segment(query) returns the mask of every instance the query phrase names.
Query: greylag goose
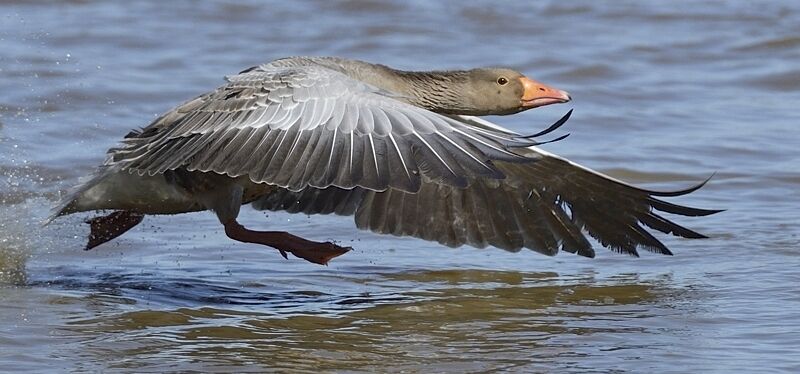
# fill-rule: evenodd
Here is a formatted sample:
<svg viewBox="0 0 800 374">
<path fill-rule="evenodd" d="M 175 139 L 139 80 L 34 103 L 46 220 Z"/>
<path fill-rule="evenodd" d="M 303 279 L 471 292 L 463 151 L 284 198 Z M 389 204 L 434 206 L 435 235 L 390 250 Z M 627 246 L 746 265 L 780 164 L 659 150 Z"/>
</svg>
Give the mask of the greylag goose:
<svg viewBox="0 0 800 374">
<path fill-rule="evenodd" d="M 477 117 L 485 115 L 504 115 L 571 100 L 566 92 L 546 86 L 511 69 L 499 68 L 426 72 L 399 71 L 383 65 L 332 57 L 291 57 L 252 67 L 230 77 L 223 86 L 182 104 L 160 116 L 147 127 L 129 133 L 118 147 L 109 149 L 106 161 L 89 180 L 75 188 L 54 210 L 54 217 L 83 211 L 112 210 L 111 214 L 87 220 L 92 228 L 86 250 L 109 241 L 138 224 L 147 214 L 173 214 L 205 210 L 215 212 L 227 236 L 234 240 L 265 245 L 321 265 L 351 249 L 328 242 L 315 242 L 284 232 L 250 230 L 236 222 L 241 205 L 251 203 L 257 209 L 322 214 L 355 215 L 356 227 L 384 234 L 416 237 L 454 247 L 465 244 L 477 247 L 493 246 L 511 251 L 527 248 L 551 256 L 561 250 L 589 257 L 596 255 L 585 232 L 612 250 L 638 256 L 637 248 L 670 255 L 670 250 L 643 227 L 688 238 L 704 237 L 661 216 L 658 211 L 686 216 L 702 216 L 719 212 L 676 205 L 657 198 L 689 194 L 706 182 L 685 190 L 664 192 L 640 189 L 542 150 L 533 139 L 565 123 L 569 113 L 545 131 L 526 137 Z"/>
</svg>

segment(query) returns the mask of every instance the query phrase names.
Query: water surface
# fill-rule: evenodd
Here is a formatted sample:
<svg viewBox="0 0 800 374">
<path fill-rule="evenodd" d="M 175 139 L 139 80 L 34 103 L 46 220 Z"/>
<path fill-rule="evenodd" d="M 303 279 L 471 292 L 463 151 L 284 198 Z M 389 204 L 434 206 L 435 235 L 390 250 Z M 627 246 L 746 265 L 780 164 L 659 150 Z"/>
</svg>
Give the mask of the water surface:
<svg viewBox="0 0 800 374">
<path fill-rule="evenodd" d="M 487 2 L 434 4 L 427 2 L 198 2 L 2 1 L 0 9 L 0 165 L 0 367 L 8 371 L 276 371 L 541 372 L 800 372 L 800 236 L 800 130 L 800 6 L 794 2 L 641 2 L 548 1 L 502 6 Z M 378 236 L 355 229 L 351 219 L 242 211 L 245 225 L 285 230 L 317 240 L 336 240 L 357 249 L 324 267 L 283 259 L 272 250 L 229 241 L 209 212 L 148 219 L 115 242 L 87 253 L 81 250 L 88 229 L 77 214 L 43 228 L 38 225 L 60 194 L 103 160 L 103 153 L 131 128 L 142 126 L 170 107 L 220 84 L 222 76 L 271 59 L 293 55 L 337 55 L 379 62 L 408 70 L 507 65 L 572 93 L 573 103 L 492 119 L 518 131 L 538 130 L 573 107 L 576 113 L 565 127 L 573 136 L 546 149 L 629 181 L 653 188 L 681 188 L 717 172 L 707 187 L 676 202 L 729 211 L 713 216 L 679 221 L 713 238 L 695 241 L 659 236 L 677 254 L 671 258 L 645 253 L 638 260 L 599 249 L 594 260 L 564 253 L 552 259 L 532 252 L 508 253 L 495 249 L 451 249 L 414 239 Z"/>
</svg>

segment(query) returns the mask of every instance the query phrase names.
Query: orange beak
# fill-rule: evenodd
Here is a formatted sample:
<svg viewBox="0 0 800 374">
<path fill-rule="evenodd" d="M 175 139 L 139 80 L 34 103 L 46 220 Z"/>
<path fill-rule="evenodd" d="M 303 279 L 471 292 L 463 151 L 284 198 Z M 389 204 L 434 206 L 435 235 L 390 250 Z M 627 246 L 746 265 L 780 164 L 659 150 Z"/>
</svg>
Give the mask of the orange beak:
<svg viewBox="0 0 800 374">
<path fill-rule="evenodd" d="M 553 88 L 526 77 L 518 78 L 523 85 L 524 91 L 521 99 L 522 107 L 529 108 L 533 108 L 558 103 L 564 103 L 570 101 L 571 99 L 570 95 L 565 91 Z"/>
</svg>

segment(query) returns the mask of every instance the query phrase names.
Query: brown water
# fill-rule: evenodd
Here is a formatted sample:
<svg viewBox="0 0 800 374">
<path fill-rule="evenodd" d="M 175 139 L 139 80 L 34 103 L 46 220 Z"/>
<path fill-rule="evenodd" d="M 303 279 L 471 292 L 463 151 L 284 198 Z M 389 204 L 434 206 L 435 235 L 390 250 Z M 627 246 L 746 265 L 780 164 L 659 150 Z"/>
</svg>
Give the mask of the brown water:
<svg viewBox="0 0 800 374">
<path fill-rule="evenodd" d="M 188 2 L 0 1 L 0 165 L 3 187 L 0 196 L 0 371 L 207 371 L 480 372 L 800 372 L 800 129 L 800 2 L 601 2 L 588 1 L 541 1 L 504 7 L 487 2 L 435 4 L 424 2 Z M 326 267 L 282 259 L 272 250 L 228 241 L 209 213 L 150 218 L 116 242 L 90 252 L 80 250 L 88 229 L 77 215 L 43 228 L 38 225 L 59 194 L 102 161 L 104 151 L 126 133 L 177 103 L 219 85 L 222 76 L 281 56 L 310 54 L 354 57 L 410 69 L 509 65 L 573 94 L 574 102 L 494 120 L 520 131 L 540 129 L 572 107 L 576 110 L 566 128 L 573 136 L 546 149 L 648 187 L 678 188 L 717 173 L 707 187 L 677 202 L 728 211 L 714 216 L 679 221 L 713 237 L 702 242 L 661 237 L 677 255 L 668 257 L 645 254 L 639 260 L 601 250 L 594 261 L 565 253 L 551 259 L 531 252 L 513 254 L 494 249 L 451 249 L 413 239 L 383 237 L 356 230 L 350 218 L 263 213 L 245 209 L 242 218 L 248 226 L 288 230 L 315 239 L 336 239 L 357 249 Z"/>
</svg>

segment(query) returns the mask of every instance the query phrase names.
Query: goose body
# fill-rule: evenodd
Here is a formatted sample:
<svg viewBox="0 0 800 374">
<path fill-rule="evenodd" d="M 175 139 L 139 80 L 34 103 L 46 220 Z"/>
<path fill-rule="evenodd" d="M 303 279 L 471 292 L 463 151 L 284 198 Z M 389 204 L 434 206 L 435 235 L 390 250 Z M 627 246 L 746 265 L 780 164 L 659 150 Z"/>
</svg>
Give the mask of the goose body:
<svg viewBox="0 0 800 374">
<path fill-rule="evenodd" d="M 331 243 L 314 242 L 282 232 L 263 232 L 246 229 L 235 221 L 241 205 L 251 203 L 257 209 L 323 214 L 354 215 L 358 227 L 380 233 L 418 237 L 448 245 L 492 246 L 514 251 L 525 247 L 551 256 L 562 250 L 592 257 L 595 253 L 584 233 L 588 232 L 604 246 L 637 256 L 637 247 L 670 255 L 670 251 L 643 227 L 694 239 L 704 236 L 660 216 L 658 212 L 695 216 L 718 212 L 675 205 L 656 198 L 690 193 L 701 186 L 674 192 L 642 190 L 539 149 L 535 140 L 484 120 L 478 116 L 512 114 L 540 106 L 570 101 L 568 94 L 535 81 L 511 69 L 495 68 L 432 72 L 408 72 L 366 62 L 329 57 L 296 57 L 276 60 L 228 77 L 225 85 L 172 109 L 141 130 L 129 133 L 120 146 L 110 149 L 105 164 L 87 181 L 68 194 L 54 211 L 54 217 L 81 211 L 114 210 L 112 214 L 90 220 L 92 231 L 87 249 L 112 239 L 139 223 L 144 215 L 212 210 L 217 214 L 228 236 L 236 240 L 267 245 L 321 265 L 348 250 Z M 563 125 L 568 115 L 549 129 Z"/>
</svg>

